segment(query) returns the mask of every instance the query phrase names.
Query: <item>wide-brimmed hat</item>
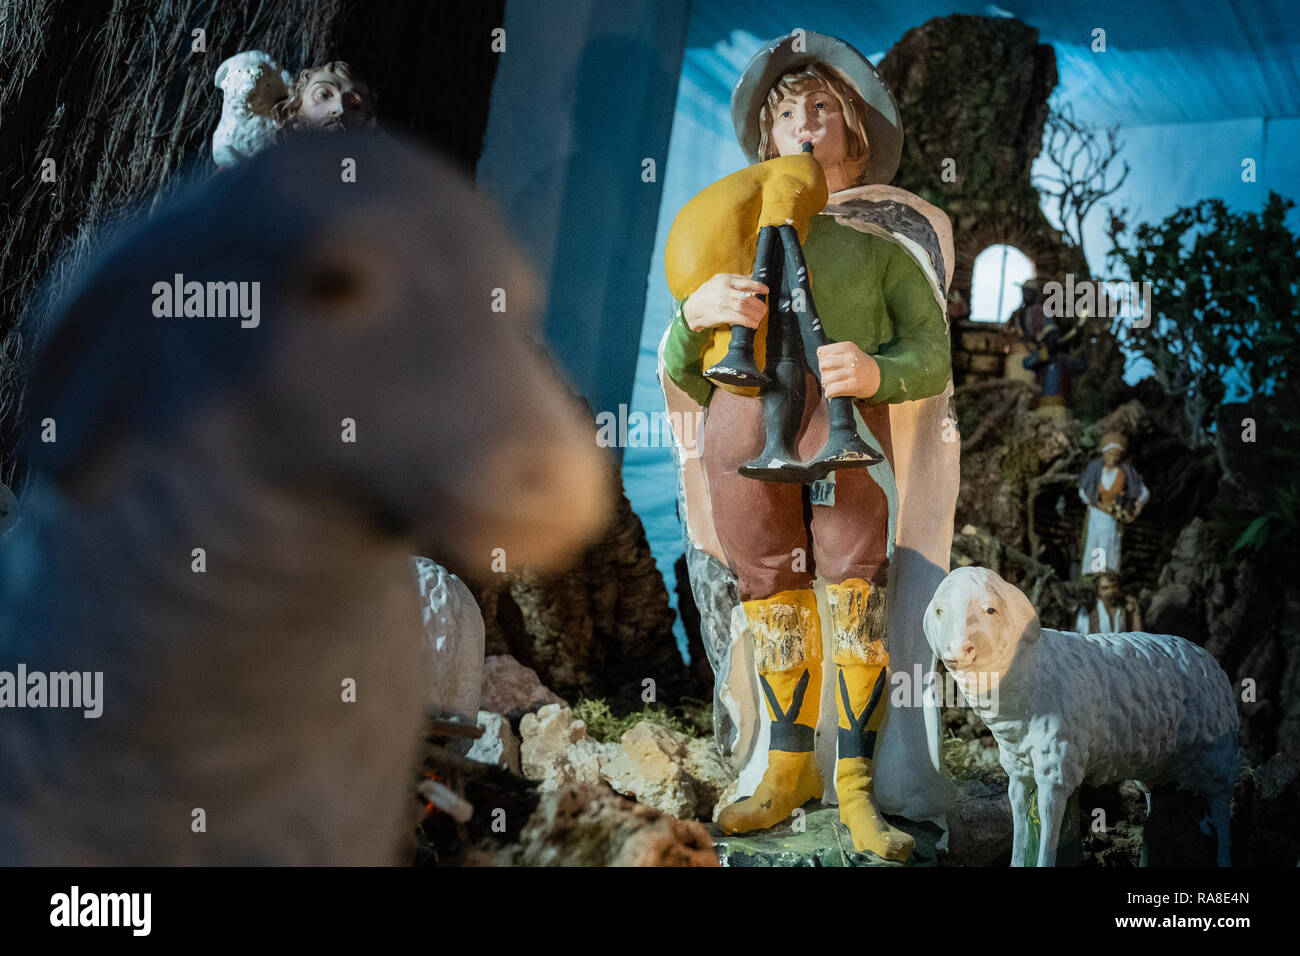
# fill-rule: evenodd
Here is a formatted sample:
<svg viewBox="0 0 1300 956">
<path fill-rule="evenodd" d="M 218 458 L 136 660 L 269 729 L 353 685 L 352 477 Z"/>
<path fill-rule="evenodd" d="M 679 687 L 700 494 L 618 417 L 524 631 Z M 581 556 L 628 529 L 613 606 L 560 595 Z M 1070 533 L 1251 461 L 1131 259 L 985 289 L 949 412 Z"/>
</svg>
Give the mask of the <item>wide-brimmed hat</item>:
<svg viewBox="0 0 1300 956">
<path fill-rule="evenodd" d="M 759 116 L 769 91 L 782 75 L 799 70 L 815 62 L 837 68 L 867 104 L 866 128 L 869 150 L 869 160 L 862 180 L 862 184 L 888 184 L 898 169 L 903 133 L 899 111 L 894 97 L 865 56 L 843 40 L 814 32 L 801 30 L 768 42 L 751 58 L 732 93 L 732 119 L 737 138 L 747 158 L 754 163 L 764 160 L 758 153 L 760 137 Z M 802 49 L 795 49 L 796 41 Z"/>
</svg>

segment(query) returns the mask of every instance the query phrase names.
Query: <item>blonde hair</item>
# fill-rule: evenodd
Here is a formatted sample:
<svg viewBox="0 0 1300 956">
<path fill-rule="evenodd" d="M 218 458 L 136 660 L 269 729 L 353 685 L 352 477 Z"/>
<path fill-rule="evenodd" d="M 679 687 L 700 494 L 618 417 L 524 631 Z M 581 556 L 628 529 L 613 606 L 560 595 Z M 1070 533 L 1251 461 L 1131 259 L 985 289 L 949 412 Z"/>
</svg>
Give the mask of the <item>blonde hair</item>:
<svg viewBox="0 0 1300 956">
<path fill-rule="evenodd" d="M 763 160 L 774 158 L 777 154 L 775 143 L 771 135 L 777 105 L 786 97 L 800 94 L 819 87 L 827 89 L 838 101 L 845 119 L 847 160 L 852 163 L 862 162 L 862 171 L 859 175 L 859 183 L 865 173 L 871 149 L 866 136 L 867 116 L 870 108 L 841 71 L 829 64 L 814 62 L 797 70 L 784 74 L 773 84 L 759 113 L 760 135 L 758 153 Z"/>
<path fill-rule="evenodd" d="M 377 102 L 377 96 L 363 80 L 354 76 L 348 63 L 344 61 L 331 61 L 322 65 L 305 68 L 299 72 L 288 97 L 276 103 L 272 110 L 273 116 L 281 123 L 292 128 L 298 128 L 303 101 L 303 97 L 313 75 L 322 72 L 332 73 L 351 81 L 365 104 L 367 113 L 366 120 L 373 118 Z"/>
</svg>

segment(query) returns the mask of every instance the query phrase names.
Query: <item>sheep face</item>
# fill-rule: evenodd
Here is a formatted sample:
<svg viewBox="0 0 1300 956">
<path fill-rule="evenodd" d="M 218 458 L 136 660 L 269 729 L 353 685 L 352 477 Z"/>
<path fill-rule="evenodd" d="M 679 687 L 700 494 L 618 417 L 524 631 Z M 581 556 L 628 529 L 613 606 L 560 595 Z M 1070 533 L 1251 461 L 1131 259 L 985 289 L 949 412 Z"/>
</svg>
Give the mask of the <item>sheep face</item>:
<svg viewBox="0 0 1300 956">
<path fill-rule="evenodd" d="M 215 76 L 215 85 L 222 90 L 226 102 L 244 106 L 254 114 L 267 115 L 273 104 L 287 95 L 287 88 L 282 72 L 270 57 L 259 51 L 245 51 L 229 58 L 219 66 Z"/>
<path fill-rule="evenodd" d="M 1039 633 L 1039 625 L 1036 613 L 1026 597 L 991 570 L 973 567 L 955 569 L 941 583 L 926 609 L 923 628 L 930 646 L 950 671 L 1002 675 L 1009 667 L 1021 642 L 1037 640 Z"/>
</svg>

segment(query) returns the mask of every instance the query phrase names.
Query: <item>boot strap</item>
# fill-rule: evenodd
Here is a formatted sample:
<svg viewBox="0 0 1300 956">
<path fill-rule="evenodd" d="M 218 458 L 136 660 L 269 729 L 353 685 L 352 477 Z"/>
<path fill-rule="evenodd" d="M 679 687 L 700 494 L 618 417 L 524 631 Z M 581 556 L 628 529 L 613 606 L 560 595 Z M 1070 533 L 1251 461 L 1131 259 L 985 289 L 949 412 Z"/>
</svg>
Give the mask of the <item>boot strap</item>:
<svg viewBox="0 0 1300 956">
<path fill-rule="evenodd" d="M 843 669 L 838 667 L 839 690 L 846 718 L 850 724 L 849 728 L 839 727 L 837 737 L 839 759 L 858 758 L 873 759 L 877 734 L 876 730 L 868 730 L 867 726 L 883 695 L 886 677 L 886 669 L 881 667 L 870 697 L 861 714 L 854 715 Z"/>
<path fill-rule="evenodd" d="M 810 672 L 805 670 L 795 687 L 788 712 L 783 711 L 772 687 L 763 674 L 759 674 L 760 684 L 775 717 L 770 723 L 770 736 L 769 749 L 794 753 L 812 752 L 814 748 L 814 728 L 796 723 L 810 680 Z"/>
</svg>

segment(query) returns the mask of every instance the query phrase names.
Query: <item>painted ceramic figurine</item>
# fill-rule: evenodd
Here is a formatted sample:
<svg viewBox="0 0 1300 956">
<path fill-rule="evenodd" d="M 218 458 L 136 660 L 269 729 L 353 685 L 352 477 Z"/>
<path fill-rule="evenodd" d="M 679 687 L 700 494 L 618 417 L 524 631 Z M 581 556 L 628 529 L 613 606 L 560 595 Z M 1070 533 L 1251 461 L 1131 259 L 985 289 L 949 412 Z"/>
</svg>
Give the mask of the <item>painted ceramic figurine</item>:
<svg viewBox="0 0 1300 956">
<path fill-rule="evenodd" d="M 1072 402 L 1072 377 L 1082 372 L 1081 361 L 1068 355 L 1070 332 L 1063 335 L 1055 320 L 1047 314 L 1043 303 L 1042 282 L 1035 277 L 1022 284 L 1022 304 L 1009 317 L 1007 323 L 1010 330 L 1020 341 L 1021 347 L 1016 356 L 1041 392 L 1031 407 L 1059 417 L 1065 417 Z"/>
<path fill-rule="evenodd" d="M 1067 804 L 1078 788 L 1132 779 L 1146 795 L 1148 815 L 1143 835 L 1146 858 L 1163 858 L 1171 842 L 1194 846 L 1203 836 L 1213 838 L 1206 857 L 1229 866 L 1230 811 L 1238 767 L 1236 740 L 1240 723 L 1232 685 L 1213 655 L 1179 636 L 1133 632 L 1085 636 L 1044 628 L 1029 598 L 990 569 L 971 566 L 954 570 L 939 586 L 925 615 L 924 628 L 933 648 L 998 743 L 1000 765 L 1008 776 L 1013 822 L 1012 866 L 1055 866 Z M 1188 797 L 1200 803 L 1190 820 L 1179 824 L 1171 810 Z M 976 694 L 979 679 L 993 678 L 996 695 Z M 1169 826 L 1187 826 L 1177 835 Z"/>
<path fill-rule="evenodd" d="M 250 50 L 233 55 L 219 66 L 213 81 L 223 94 L 222 115 L 212 141 L 213 160 L 219 169 L 229 169 L 275 142 L 285 129 L 314 129 L 337 131 L 374 128 L 377 95 L 356 75 L 345 61 L 334 61 L 302 70 L 295 79 L 264 51 Z"/>
<path fill-rule="evenodd" d="M 901 443 L 913 468 L 923 452 L 956 466 L 956 446 L 936 452 L 940 424 L 909 418 L 900 435 L 891 430 L 891 409 L 921 405 L 950 388 L 951 366 L 944 306 L 952 261 L 950 225 L 942 212 L 888 183 L 897 169 L 903 136 L 895 101 L 864 56 L 840 40 L 804 31 L 768 43 L 749 63 L 732 96 L 733 124 L 752 166 L 706 189 L 682 211 L 669 237 L 666 266 L 677 309 L 661 350 L 662 378 L 670 409 L 684 396 L 708 409 L 699 442 L 701 473 L 683 471 L 691 534 L 734 572 L 771 725 L 767 766 L 753 796 L 725 808 L 717 822 L 728 833 L 770 828 L 825 790 L 813 750 L 822 696 L 823 626 L 813 586 L 816 575 L 825 580 L 835 668 L 828 675 L 838 707 L 835 790 L 855 847 L 895 861 L 909 856 L 913 839 L 884 821 L 874 799 L 877 746 L 888 705 L 890 560 L 899 524 L 900 483 L 895 481 L 894 447 Z M 951 535 L 952 505 L 944 488 L 930 505 L 933 530 Z M 932 465 L 928 474 L 947 474 L 946 465 Z M 848 435 L 835 439 L 847 413 Z"/>
<path fill-rule="evenodd" d="M 1080 608 L 1076 620 L 1076 631 L 1081 634 L 1113 633 L 1143 630 L 1142 616 L 1136 597 L 1123 594 L 1119 575 L 1112 571 L 1106 571 L 1097 576 L 1097 595 L 1095 601 Z"/>
<path fill-rule="evenodd" d="M 1078 482 L 1079 499 L 1089 506 L 1085 528 L 1081 573 L 1085 576 L 1105 570 L 1121 571 L 1121 543 L 1123 526 L 1136 518 L 1150 499 L 1150 494 L 1137 470 L 1123 459 L 1127 451 L 1127 440 L 1119 433 L 1108 433 L 1103 438 L 1100 458 L 1092 460 L 1085 468 Z"/>
<path fill-rule="evenodd" d="M 288 95 L 291 77 L 272 57 L 260 50 L 248 50 L 233 55 L 220 64 L 214 77 L 214 84 L 223 92 L 222 115 L 212 141 L 213 159 L 218 168 L 230 168 L 274 142 L 282 123 L 273 113 L 275 105 Z"/>
<path fill-rule="evenodd" d="M 375 125 L 376 94 L 356 75 L 345 61 L 332 61 L 321 65 L 304 69 L 298 75 L 287 98 L 276 104 L 274 113 L 278 121 L 289 129 L 319 129 L 332 131 L 355 130 Z"/>
</svg>

